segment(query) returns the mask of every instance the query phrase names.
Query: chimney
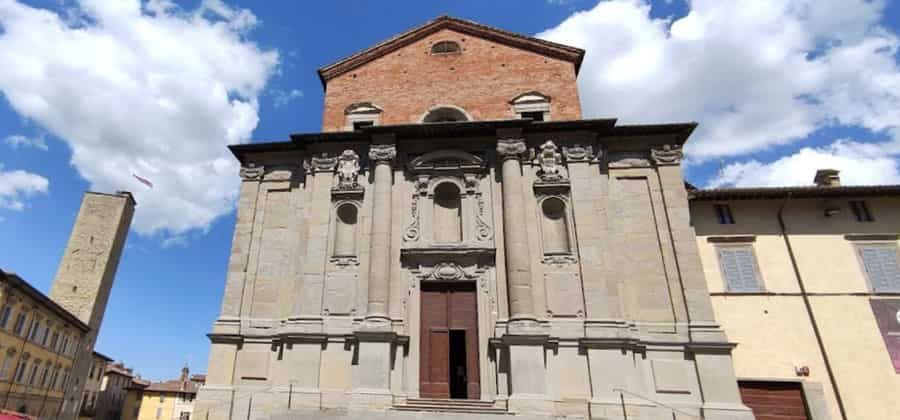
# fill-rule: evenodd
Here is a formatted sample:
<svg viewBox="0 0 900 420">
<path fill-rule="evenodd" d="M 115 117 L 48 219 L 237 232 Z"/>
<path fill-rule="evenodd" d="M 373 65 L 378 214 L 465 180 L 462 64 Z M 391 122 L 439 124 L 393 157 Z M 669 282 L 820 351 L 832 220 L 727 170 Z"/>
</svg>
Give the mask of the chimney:
<svg viewBox="0 0 900 420">
<path fill-rule="evenodd" d="M 181 382 L 184 382 L 188 381 L 189 377 L 189 370 L 188 366 L 184 366 L 181 370 L 181 374 L 180 379 Z"/>
<path fill-rule="evenodd" d="M 819 169 L 815 175 L 814 182 L 816 186 L 823 187 L 838 187 L 842 184 L 840 182 L 839 171 L 834 169 Z"/>
</svg>

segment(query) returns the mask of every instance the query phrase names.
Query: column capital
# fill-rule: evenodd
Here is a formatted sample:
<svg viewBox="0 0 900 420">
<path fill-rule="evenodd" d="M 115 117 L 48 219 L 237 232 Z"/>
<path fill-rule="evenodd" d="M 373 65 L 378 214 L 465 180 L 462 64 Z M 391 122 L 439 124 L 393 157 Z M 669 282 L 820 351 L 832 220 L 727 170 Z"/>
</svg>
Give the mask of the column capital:
<svg viewBox="0 0 900 420">
<path fill-rule="evenodd" d="M 670 165 L 676 165 L 680 164 L 683 157 L 682 147 L 679 145 L 669 145 L 667 144 L 660 147 L 651 149 L 651 157 L 655 165 L 659 166 Z"/>
<path fill-rule="evenodd" d="M 318 155 L 314 155 L 308 160 L 304 161 L 304 168 L 309 171 L 314 173 L 323 172 L 333 172 L 338 162 L 338 157 L 335 155 L 330 155 L 324 152 Z"/>
<path fill-rule="evenodd" d="M 498 155 L 502 160 L 511 159 L 519 159 L 527 150 L 524 139 L 518 138 L 502 138 L 497 141 L 496 151 Z"/>
<path fill-rule="evenodd" d="M 240 177 L 245 181 L 257 181 L 261 180 L 264 173 L 264 166 L 252 163 L 248 163 L 240 168 Z"/>
<path fill-rule="evenodd" d="M 596 153 L 594 146 L 590 144 L 572 144 L 563 147 L 563 155 L 565 158 L 566 162 L 596 162 L 598 158 L 602 157 L 602 150 L 597 149 Z"/>
<path fill-rule="evenodd" d="M 378 163 L 390 163 L 396 158 L 396 146 L 393 144 L 374 144 L 370 146 L 369 155 L 369 159 L 377 164 Z"/>
</svg>

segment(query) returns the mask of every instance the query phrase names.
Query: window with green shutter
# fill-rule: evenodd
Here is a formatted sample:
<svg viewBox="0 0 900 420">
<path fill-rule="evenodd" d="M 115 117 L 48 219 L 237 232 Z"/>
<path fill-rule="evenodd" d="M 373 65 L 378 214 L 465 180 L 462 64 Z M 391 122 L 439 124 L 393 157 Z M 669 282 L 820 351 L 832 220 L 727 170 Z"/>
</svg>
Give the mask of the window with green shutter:
<svg viewBox="0 0 900 420">
<path fill-rule="evenodd" d="M 726 286 L 726 291 L 731 292 L 745 293 L 762 292 L 762 286 L 758 274 L 754 255 L 751 246 L 724 246 L 718 248 L 718 252 L 721 269 Z"/>
<path fill-rule="evenodd" d="M 898 270 L 897 255 L 897 249 L 895 245 L 891 244 L 879 245 L 874 244 L 870 245 L 861 245 L 857 247 L 864 270 L 871 286 L 873 292 L 900 292 L 900 270 Z"/>
</svg>

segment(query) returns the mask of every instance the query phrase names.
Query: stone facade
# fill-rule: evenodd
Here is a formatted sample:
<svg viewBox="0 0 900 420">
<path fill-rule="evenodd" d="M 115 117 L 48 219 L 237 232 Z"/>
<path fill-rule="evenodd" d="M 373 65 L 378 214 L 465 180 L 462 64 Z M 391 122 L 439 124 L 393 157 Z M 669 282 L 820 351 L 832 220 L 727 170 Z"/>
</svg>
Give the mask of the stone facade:
<svg viewBox="0 0 900 420">
<path fill-rule="evenodd" d="M 435 308 L 422 302 L 436 290 L 466 290 L 456 304 L 475 316 L 474 326 L 465 326 L 466 365 L 452 362 L 463 349 L 450 346 L 450 365 L 460 371 L 470 399 L 522 417 L 563 416 L 611 419 L 649 419 L 700 416 L 710 419 L 752 419 L 751 412 L 741 404 L 731 360 L 732 345 L 716 322 L 689 219 L 687 196 L 680 167 L 681 149 L 695 124 L 620 126 L 613 120 L 580 120 L 574 75 L 584 52 L 450 18 L 442 18 L 319 71 L 327 83 L 324 133 L 292 135 L 291 141 L 231 147 L 243 166 L 238 211 L 221 312 L 212 329 L 208 381 L 199 393 L 194 416 L 212 419 L 313 417 L 328 409 L 346 410 L 347 416 L 400 416 L 427 394 L 441 394 L 453 379 L 444 359 L 424 356 L 441 353 L 460 327 L 431 331 Z M 409 95 L 378 95 L 407 85 L 383 83 L 387 64 L 406 68 L 413 80 L 446 80 L 448 87 Z M 380 115 L 373 125 L 342 132 L 346 116 L 335 111 L 354 101 L 368 104 L 357 108 Z M 450 79 L 416 60 L 445 60 L 444 51 L 460 55 L 466 74 Z M 523 66 L 513 76 L 492 57 L 503 51 Z M 464 32 L 457 46 L 422 50 Z M 338 80 L 355 75 L 374 87 L 362 89 Z M 457 96 L 471 80 L 482 87 Z M 534 121 L 549 112 L 551 122 Z M 515 102 L 525 92 L 528 103 Z"/>
</svg>

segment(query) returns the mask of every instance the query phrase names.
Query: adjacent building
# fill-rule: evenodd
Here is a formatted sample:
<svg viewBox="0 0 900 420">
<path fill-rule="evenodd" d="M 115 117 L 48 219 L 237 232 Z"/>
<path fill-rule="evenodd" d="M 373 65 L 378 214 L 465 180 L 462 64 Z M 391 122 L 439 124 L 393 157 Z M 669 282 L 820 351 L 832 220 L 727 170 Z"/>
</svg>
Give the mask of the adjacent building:
<svg viewBox="0 0 900 420">
<path fill-rule="evenodd" d="M 93 354 L 93 358 L 88 375 L 85 381 L 81 406 L 79 412 L 79 420 L 84 420 L 93 419 L 96 414 L 97 401 L 102 389 L 103 379 L 105 377 L 106 365 L 112 362 L 112 359 L 102 354 L 95 351 Z"/>
<path fill-rule="evenodd" d="M 120 362 L 107 364 L 101 384 L 99 396 L 97 400 L 94 419 L 99 420 L 120 420 L 125 413 L 125 404 L 128 391 L 132 386 L 136 377 L 131 368 L 127 368 Z"/>
<path fill-rule="evenodd" d="M 131 385 L 127 390 L 125 401 L 122 412 L 122 420 L 133 420 L 137 419 L 140 413 L 143 395 L 143 391 L 149 386 L 151 382 L 140 378 L 134 378 Z"/>
<path fill-rule="evenodd" d="M 406 411 L 428 411 L 631 419 L 689 418 L 752 419 L 754 414 L 742 402 L 730 355 L 735 345 L 718 323 L 690 219 L 688 197 L 681 171 L 682 148 L 695 123 L 624 125 L 613 119 L 582 119 L 576 79 L 585 51 L 449 17 L 442 17 L 318 70 L 325 89 L 322 133 L 293 134 L 285 141 L 231 146 L 242 167 L 238 212 L 220 316 L 213 324 L 207 384 L 200 389 L 194 416 L 205 419 L 313 418 L 337 408 L 353 418 L 402 416 Z"/>
<path fill-rule="evenodd" d="M 45 418 L 57 418 L 60 414 L 65 390 L 75 381 L 72 371 L 77 349 L 90 329 L 87 325 L 14 273 L 0 272 L 0 344 L 0 408 Z"/>
<path fill-rule="evenodd" d="M 205 375 L 189 375 L 188 367 L 184 367 L 178 379 L 152 383 L 141 390 L 139 404 L 134 411 L 134 417 L 127 417 L 128 420 L 134 419 L 139 420 L 191 420 L 196 396 L 199 387 L 203 385 L 205 379 Z"/>
<path fill-rule="evenodd" d="M 760 416 L 777 414 L 795 419 L 895 419 L 900 411 L 900 298 L 900 271 L 898 267 L 898 239 L 900 235 L 900 186 L 841 186 L 838 171 L 820 170 L 811 186 L 778 188 L 732 188 L 690 191 L 690 210 L 704 272 L 717 320 L 722 324 L 730 341 L 738 344 L 732 355 L 743 399 Z"/>
</svg>

